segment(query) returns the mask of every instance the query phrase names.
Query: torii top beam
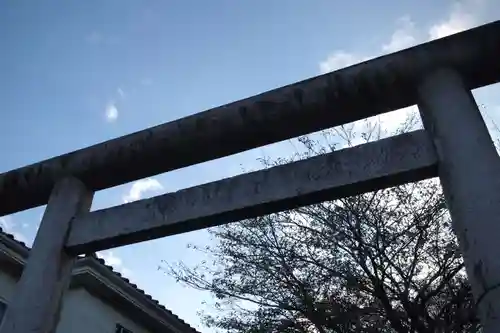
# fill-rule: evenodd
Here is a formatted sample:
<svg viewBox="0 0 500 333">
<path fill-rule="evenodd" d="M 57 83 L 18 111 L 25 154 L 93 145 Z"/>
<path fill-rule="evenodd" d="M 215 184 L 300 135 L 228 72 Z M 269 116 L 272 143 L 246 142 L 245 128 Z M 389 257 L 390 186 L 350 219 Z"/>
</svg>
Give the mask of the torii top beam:
<svg viewBox="0 0 500 333">
<path fill-rule="evenodd" d="M 24 210 L 45 204 L 56 181 L 64 176 L 72 175 L 83 181 L 90 189 L 95 191 L 119 185 L 127 182 L 244 151 L 301 135 L 416 104 L 416 87 L 423 75 L 439 67 L 451 67 L 460 73 L 470 90 L 500 81 L 500 20 L 467 31 L 427 43 L 277 89 L 252 97 L 183 118 L 24 167 L 0 174 L 0 216 Z"/>
</svg>

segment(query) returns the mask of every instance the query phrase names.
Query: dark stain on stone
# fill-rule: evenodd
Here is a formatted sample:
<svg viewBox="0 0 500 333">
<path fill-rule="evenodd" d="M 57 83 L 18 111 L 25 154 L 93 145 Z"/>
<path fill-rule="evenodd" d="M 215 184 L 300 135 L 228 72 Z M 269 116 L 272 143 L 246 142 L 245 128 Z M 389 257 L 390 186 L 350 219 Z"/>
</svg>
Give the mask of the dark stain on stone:
<svg viewBox="0 0 500 333">
<path fill-rule="evenodd" d="M 483 263 L 481 259 L 474 264 L 473 270 L 473 274 L 475 278 L 481 285 L 484 291 L 485 290 L 486 290 L 488 286 L 483 273 Z"/>
<path fill-rule="evenodd" d="M 303 91 L 300 89 L 294 89 L 293 94 L 295 100 L 301 107 L 303 103 Z"/>
<path fill-rule="evenodd" d="M 464 252 L 467 252 L 470 246 L 470 244 L 467 236 L 468 230 L 469 229 L 465 228 L 461 236 L 463 244 Z"/>
</svg>

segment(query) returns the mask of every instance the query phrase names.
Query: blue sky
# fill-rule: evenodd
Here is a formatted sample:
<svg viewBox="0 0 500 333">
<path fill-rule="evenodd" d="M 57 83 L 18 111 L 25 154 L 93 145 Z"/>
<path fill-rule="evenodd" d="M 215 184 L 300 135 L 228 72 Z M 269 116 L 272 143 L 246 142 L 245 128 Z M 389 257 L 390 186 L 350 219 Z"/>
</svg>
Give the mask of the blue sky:
<svg viewBox="0 0 500 333">
<path fill-rule="evenodd" d="M 172 120 L 366 59 L 489 22 L 500 16 L 500 2 L 493 0 L 465 0 L 460 2 L 427 0 L 397 0 L 372 1 L 292 0 L 132 1 L 127 0 L 85 1 L 21 1 L 7 0 L 0 3 L 0 128 L 2 132 L 0 168 L 1 172 Z M 205 230 L 125 247 L 102 253 L 107 261 L 189 323 L 200 328 L 196 312 L 208 295 L 181 287 L 156 269 L 162 260 L 195 262 L 199 259 L 185 247 L 188 242 L 205 244 L 208 240 Z M 230 176 L 259 166 L 256 158 L 266 155 L 287 156 L 292 150 L 290 143 L 281 143 L 96 193 L 93 210 Z M 0 219 L 2 226 L 22 240 L 32 241 L 43 210 L 39 208 Z M 500 108 L 499 87 L 493 86 L 474 93 L 490 119 L 497 119 Z M 383 120 L 389 126 L 401 120 L 403 112 L 389 114 Z"/>
</svg>

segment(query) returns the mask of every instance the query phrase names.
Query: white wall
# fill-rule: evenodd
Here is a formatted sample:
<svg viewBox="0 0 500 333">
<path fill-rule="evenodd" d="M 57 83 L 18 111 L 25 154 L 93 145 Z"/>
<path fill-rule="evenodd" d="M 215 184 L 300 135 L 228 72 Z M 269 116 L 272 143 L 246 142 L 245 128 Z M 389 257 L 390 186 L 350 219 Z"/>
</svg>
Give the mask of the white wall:
<svg viewBox="0 0 500 333">
<path fill-rule="evenodd" d="M 79 288 L 69 292 L 64 299 L 60 320 L 57 328 L 56 333 L 115 333 L 116 324 L 118 323 L 135 333 L 151 333 L 137 325 L 106 304 L 83 289 Z"/>
<path fill-rule="evenodd" d="M 1 271 L 1 268 L 0 270 L 0 301 L 4 302 L 4 303 L 9 300 L 14 290 L 15 284 L 16 284 L 16 280 L 9 275 Z"/>
<path fill-rule="evenodd" d="M 55 333 L 115 333 L 116 324 L 120 324 L 134 333 L 152 333 L 128 319 L 108 305 L 92 295 L 82 288 L 69 290 L 64 297 L 60 320 Z M 2 271 L 0 266 L 0 300 L 7 303 L 13 294 L 16 280 Z"/>
</svg>

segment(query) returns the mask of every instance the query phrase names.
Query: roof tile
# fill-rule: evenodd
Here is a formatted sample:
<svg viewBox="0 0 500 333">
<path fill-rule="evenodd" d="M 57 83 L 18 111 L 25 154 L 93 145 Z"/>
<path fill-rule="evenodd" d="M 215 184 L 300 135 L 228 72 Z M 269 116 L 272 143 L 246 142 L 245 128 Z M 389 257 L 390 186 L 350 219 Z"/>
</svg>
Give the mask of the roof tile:
<svg viewBox="0 0 500 333">
<path fill-rule="evenodd" d="M 146 293 L 135 284 L 131 283 L 129 279 L 122 276 L 122 274 L 114 270 L 112 266 L 106 264 L 104 259 L 100 258 L 99 259 L 95 253 L 91 253 L 83 256 L 79 256 L 79 258 L 92 258 L 108 269 L 112 272 L 119 277 L 129 285 L 133 287 L 135 290 L 144 295 L 144 296 L 152 301 L 171 315 L 178 319 L 181 323 L 185 325 L 194 333 L 201 333 L 198 331 L 165 307 L 165 306 L 160 303 L 150 295 Z M 11 234 L 7 232 L 0 227 L 0 234 L 2 234 L 13 240 L 17 243 L 21 245 L 28 250 L 31 250 L 25 243 L 18 240 Z"/>
</svg>

